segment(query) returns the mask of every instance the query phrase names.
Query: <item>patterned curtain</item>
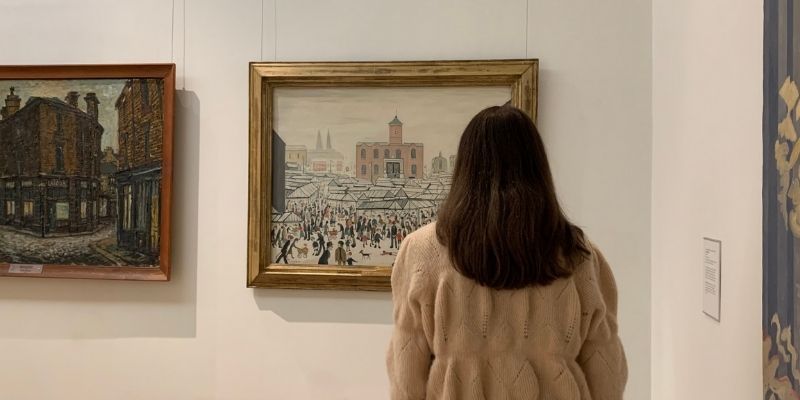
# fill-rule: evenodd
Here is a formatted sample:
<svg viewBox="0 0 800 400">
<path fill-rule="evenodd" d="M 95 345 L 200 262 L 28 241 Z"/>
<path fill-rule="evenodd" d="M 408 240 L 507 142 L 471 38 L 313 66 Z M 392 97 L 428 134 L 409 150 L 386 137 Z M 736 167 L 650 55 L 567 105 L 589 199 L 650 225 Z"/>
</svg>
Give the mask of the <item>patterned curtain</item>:
<svg viewBox="0 0 800 400">
<path fill-rule="evenodd" d="M 800 93 L 797 86 L 800 74 L 800 0 L 765 0 L 764 45 L 763 148 L 763 321 L 763 391 L 765 400 L 778 400 L 799 399 L 800 375 L 797 335 L 800 288 L 800 244 L 800 162 L 800 144 L 797 133 L 800 126 Z"/>
</svg>

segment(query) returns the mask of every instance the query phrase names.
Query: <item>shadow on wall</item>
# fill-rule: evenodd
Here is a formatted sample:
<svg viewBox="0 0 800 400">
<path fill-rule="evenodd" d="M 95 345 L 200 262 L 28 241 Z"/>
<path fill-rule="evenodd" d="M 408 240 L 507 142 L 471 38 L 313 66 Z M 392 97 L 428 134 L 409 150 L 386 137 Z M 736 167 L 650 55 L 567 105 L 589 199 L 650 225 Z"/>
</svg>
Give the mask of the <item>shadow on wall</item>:
<svg viewBox="0 0 800 400">
<path fill-rule="evenodd" d="M 3 315 L 0 332 L 0 338 L 51 339 L 124 338 L 135 337 L 196 337 L 196 303 L 198 222 L 199 142 L 199 123 L 200 103 L 195 93 L 187 91 L 176 91 L 175 115 L 173 195 L 172 280 L 166 283 L 142 282 L 9 278 L 0 279 L 0 315 Z"/>
<path fill-rule="evenodd" d="M 288 322 L 344 323 L 363 324 L 392 325 L 393 321 L 391 294 L 387 292 L 362 292 L 297 290 L 253 289 L 253 296 L 260 310 L 265 311 L 271 311 L 281 318 Z"/>
</svg>

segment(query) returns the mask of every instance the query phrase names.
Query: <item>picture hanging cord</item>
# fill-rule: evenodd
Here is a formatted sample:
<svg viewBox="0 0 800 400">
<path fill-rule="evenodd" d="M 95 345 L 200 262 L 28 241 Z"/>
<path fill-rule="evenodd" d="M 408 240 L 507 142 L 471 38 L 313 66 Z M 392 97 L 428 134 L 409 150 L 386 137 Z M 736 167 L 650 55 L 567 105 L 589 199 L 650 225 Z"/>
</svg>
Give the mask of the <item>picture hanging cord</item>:
<svg viewBox="0 0 800 400">
<path fill-rule="evenodd" d="M 263 61 L 264 57 L 263 55 L 264 37 L 264 0 L 261 0 L 261 27 L 260 48 L 260 56 L 259 61 Z"/>
<path fill-rule="evenodd" d="M 273 60 L 277 62 L 277 4 L 278 0 L 273 0 L 273 41 L 274 39 L 273 48 Z M 261 0 L 261 46 L 260 61 L 264 61 L 264 37 L 265 27 L 264 8 L 265 10 L 264 1 L 266 0 Z"/>
<path fill-rule="evenodd" d="M 173 63 L 175 62 L 174 53 L 174 44 L 175 22 L 175 0 L 172 0 L 172 4 L 171 25 L 171 42 L 170 46 L 171 56 L 170 58 Z"/>
<path fill-rule="evenodd" d="M 180 0 L 182 5 L 182 34 L 183 36 L 181 54 L 182 58 L 180 64 L 181 74 L 179 74 L 181 90 L 185 90 L 186 53 L 186 0 Z M 175 4 L 176 0 L 172 0 L 172 10 L 171 33 L 171 62 L 177 64 L 175 57 L 174 41 L 175 35 Z"/>
<path fill-rule="evenodd" d="M 528 48 L 529 26 L 529 6 L 530 0 L 526 0 L 526 4 L 525 23 L 525 57 L 527 60 L 528 56 Z"/>
<path fill-rule="evenodd" d="M 181 62 L 182 66 L 181 82 L 182 90 L 185 90 L 186 74 L 186 65 L 187 61 L 186 54 L 186 21 L 187 9 L 186 0 L 182 0 L 182 30 L 183 34 L 182 45 L 182 58 Z"/>
</svg>

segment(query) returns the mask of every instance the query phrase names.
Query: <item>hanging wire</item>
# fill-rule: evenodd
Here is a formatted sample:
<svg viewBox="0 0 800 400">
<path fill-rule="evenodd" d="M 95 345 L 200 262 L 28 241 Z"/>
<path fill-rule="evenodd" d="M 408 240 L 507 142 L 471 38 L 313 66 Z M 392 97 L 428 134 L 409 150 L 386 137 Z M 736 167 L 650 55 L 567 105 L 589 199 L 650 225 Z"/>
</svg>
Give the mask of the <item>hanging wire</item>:
<svg viewBox="0 0 800 400">
<path fill-rule="evenodd" d="M 530 0 L 527 0 L 526 3 L 525 25 L 525 57 L 527 60 L 528 56 L 528 48 L 529 26 L 529 6 Z"/>
<path fill-rule="evenodd" d="M 176 14 L 176 0 L 172 0 L 172 16 L 171 39 L 171 56 L 170 58 L 172 63 L 176 64 L 180 64 L 181 74 L 179 75 L 180 79 L 180 89 L 185 91 L 186 54 L 186 4 L 185 0 L 181 0 L 182 14 L 182 30 L 181 57 L 180 63 L 176 62 L 175 46 Z"/>
<path fill-rule="evenodd" d="M 182 65 L 182 89 L 185 90 L 186 74 L 186 65 L 187 61 L 186 56 L 186 21 L 187 7 L 186 0 L 182 0 L 183 23 L 182 32 L 183 30 L 182 57 L 181 63 Z"/>
<path fill-rule="evenodd" d="M 175 25 L 175 0 L 172 0 L 171 30 L 171 39 L 170 50 L 171 54 L 170 58 L 173 63 L 175 62 L 174 55 L 174 47 Z"/>
<path fill-rule="evenodd" d="M 261 27 L 260 48 L 260 56 L 259 61 L 263 61 L 264 57 L 263 55 L 264 49 L 264 0 L 261 0 Z"/>
</svg>

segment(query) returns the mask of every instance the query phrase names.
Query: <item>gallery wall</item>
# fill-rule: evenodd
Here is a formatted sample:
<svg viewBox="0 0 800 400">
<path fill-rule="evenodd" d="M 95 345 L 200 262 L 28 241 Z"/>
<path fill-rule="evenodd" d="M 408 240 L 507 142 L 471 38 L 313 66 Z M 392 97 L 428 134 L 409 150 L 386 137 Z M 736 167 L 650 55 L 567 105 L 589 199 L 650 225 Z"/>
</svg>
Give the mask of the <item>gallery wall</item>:
<svg viewBox="0 0 800 400">
<path fill-rule="evenodd" d="M 690 0 L 654 0 L 653 5 L 653 115 L 653 216 L 652 220 L 653 330 L 653 399 L 762 399 L 761 310 L 761 141 L 763 4 L 759 1 L 737 0 L 694 1 Z M 702 314 L 702 240 L 704 236 L 722 240 L 721 322 L 714 321 Z"/>
<path fill-rule="evenodd" d="M 388 384 L 384 370 L 384 353 L 391 330 L 391 301 L 387 293 L 307 292 L 245 289 L 244 285 L 247 195 L 247 62 L 254 61 L 459 59 L 540 57 L 540 127 L 544 133 L 564 208 L 591 236 L 614 266 L 621 294 L 621 332 L 629 357 L 631 375 L 627 399 L 650 398 L 650 347 L 651 11 L 649 2 L 630 0 L 570 3 L 556 0 L 330 1 L 309 0 L 169 1 L 154 0 L 106 1 L 6 0 L 0 3 L 0 15 L 8 16 L 0 27 L 0 64 L 177 62 L 178 70 L 174 222 L 174 281 L 162 284 L 128 282 L 0 279 L 0 386 L 4 398 L 36 400 L 79 396 L 83 399 L 377 399 L 386 397 Z"/>
</svg>

